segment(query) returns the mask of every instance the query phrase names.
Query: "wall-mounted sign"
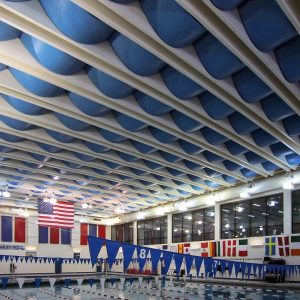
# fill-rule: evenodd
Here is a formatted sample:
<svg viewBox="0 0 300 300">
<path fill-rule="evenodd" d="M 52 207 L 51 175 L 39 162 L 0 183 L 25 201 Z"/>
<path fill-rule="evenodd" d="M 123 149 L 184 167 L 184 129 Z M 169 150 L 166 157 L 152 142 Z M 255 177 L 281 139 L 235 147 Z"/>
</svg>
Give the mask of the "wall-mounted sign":
<svg viewBox="0 0 300 300">
<path fill-rule="evenodd" d="M 3 250 L 25 250 L 25 247 L 20 245 L 0 245 L 0 249 Z"/>
</svg>

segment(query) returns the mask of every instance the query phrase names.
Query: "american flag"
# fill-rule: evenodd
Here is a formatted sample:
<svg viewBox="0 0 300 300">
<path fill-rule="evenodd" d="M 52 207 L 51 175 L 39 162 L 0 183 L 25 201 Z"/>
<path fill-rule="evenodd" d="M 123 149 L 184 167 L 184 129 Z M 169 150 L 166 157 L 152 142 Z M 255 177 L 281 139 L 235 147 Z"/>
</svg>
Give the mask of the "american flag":
<svg viewBox="0 0 300 300">
<path fill-rule="evenodd" d="M 70 202 L 65 202 L 59 201 L 58 200 L 56 204 L 52 204 L 48 202 L 44 202 L 42 199 L 38 199 L 38 225 L 45 226 L 61 228 L 74 228 L 74 203 Z"/>
</svg>

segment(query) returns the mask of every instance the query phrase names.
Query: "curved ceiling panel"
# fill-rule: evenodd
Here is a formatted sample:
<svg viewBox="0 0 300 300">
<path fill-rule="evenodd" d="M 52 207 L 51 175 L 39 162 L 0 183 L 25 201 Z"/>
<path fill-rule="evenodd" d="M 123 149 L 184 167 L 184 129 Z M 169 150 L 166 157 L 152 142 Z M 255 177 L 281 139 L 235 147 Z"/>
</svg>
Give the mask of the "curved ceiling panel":
<svg viewBox="0 0 300 300">
<path fill-rule="evenodd" d="M 37 0 L 43 8 L 38 11 L 38 18 L 32 18 L 37 2 L 29 8 L 27 4 L 20 2 L 10 6 L 5 1 L 1 9 L 9 15 L 9 25 L 0 21 L 1 57 L 0 61 L 1 109 L 0 147 L 1 159 L 8 174 L 20 173 L 24 179 L 9 178 L 13 182 L 28 185 L 28 193 L 43 194 L 48 185 L 60 198 L 69 197 L 78 201 L 91 197 L 95 200 L 92 213 L 102 212 L 105 216 L 113 214 L 116 205 L 113 201 L 122 194 L 126 208 L 132 211 L 169 201 L 244 182 L 259 176 L 271 176 L 275 173 L 297 168 L 300 162 L 299 124 L 299 36 L 286 13 L 276 1 L 264 0 L 210 0 L 214 4 L 199 3 L 202 13 L 190 9 L 188 1 L 159 0 L 143 0 L 130 4 L 130 0 L 95 2 L 60 0 L 55 1 Z M 108 20 L 104 12 L 95 8 L 104 6 L 106 11 L 117 15 L 107 24 L 101 20 Z M 229 15 L 237 16 L 234 27 Z M 26 14 L 26 27 L 23 15 L 30 8 L 30 14 Z M 14 48 L 11 54 L 8 47 Z M 215 23 L 217 17 L 221 22 Z"/>
</svg>

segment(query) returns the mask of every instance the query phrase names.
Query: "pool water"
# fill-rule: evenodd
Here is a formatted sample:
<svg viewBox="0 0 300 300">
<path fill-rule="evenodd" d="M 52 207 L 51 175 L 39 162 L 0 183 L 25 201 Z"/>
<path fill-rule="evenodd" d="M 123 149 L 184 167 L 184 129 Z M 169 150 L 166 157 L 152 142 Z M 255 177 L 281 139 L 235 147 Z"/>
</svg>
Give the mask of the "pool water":
<svg viewBox="0 0 300 300">
<path fill-rule="evenodd" d="M 157 286 L 154 282 L 149 285 L 144 282 L 139 286 L 139 282 L 135 282 L 131 285 L 127 282 L 123 288 L 119 282 L 114 284 L 114 286 L 107 282 L 104 289 L 99 283 L 92 286 L 85 284 L 79 287 L 75 285 L 71 285 L 68 287 L 59 286 L 52 288 L 48 287 L 34 288 L 24 287 L 22 290 L 14 288 L 9 288 L 5 290 L 0 290 L 0 299 L 13 300 L 22 300 L 20 299 L 35 300 L 62 299 L 79 300 L 104 299 L 127 299 L 131 300 L 156 299 L 212 299 L 247 299 L 251 300 L 260 299 L 268 300 L 275 299 L 300 299 L 300 292 L 276 289 L 260 288 L 233 286 L 227 286 L 210 284 L 190 283 L 180 283 L 176 282 L 173 284 L 169 282 L 163 285 L 159 282 Z"/>
</svg>

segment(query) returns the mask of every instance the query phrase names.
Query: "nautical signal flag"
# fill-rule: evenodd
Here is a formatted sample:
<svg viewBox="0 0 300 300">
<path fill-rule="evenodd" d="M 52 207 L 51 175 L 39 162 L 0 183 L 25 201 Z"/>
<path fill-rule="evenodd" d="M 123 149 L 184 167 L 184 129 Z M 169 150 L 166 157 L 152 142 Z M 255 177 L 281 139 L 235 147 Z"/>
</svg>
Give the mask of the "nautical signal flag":
<svg viewBox="0 0 300 300">
<path fill-rule="evenodd" d="M 90 236 L 101 238 L 105 238 L 106 236 L 106 229 L 105 225 L 99 225 L 93 224 L 81 223 L 80 226 L 80 245 L 87 245 L 88 243 L 87 238 L 88 234 Z"/>
<path fill-rule="evenodd" d="M 280 256 L 289 256 L 290 254 L 290 241 L 289 236 L 279 236 L 281 237 L 277 237 L 277 241 L 278 245 L 279 253 Z"/>
<path fill-rule="evenodd" d="M 238 256 L 243 257 L 249 256 L 248 255 L 248 239 L 239 239 L 238 242 Z"/>
<path fill-rule="evenodd" d="M 276 255 L 276 237 L 266 237 L 265 240 L 265 255 L 267 256 L 271 256 Z"/>
<path fill-rule="evenodd" d="M 296 235 L 298 236 L 291 236 L 291 256 L 300 256 L 300 235 Z"/>
<path fill-rule="evenodd" d="M 231 257 L 235 257 L 236 255 L 236 247 L 237 241 L 235 240 L 223 240 L 222 243 L 222 250 L 223 256 Z"/>
<path fill-rule="evenodd" d="M 183 244 L 178 244 L 178 253 L 183 254 L 189 254 L 190 252 L 190 243 L 185 243 Z"/>
<path fill-rule="evenodd" d="M 200 247 L 201 245 L 200 252 L 202 257 L 215 257 L 217 255 L 216 246 L 216 242 L 212 241 L 214 242 L 201 242 Z"/>
</svg>

